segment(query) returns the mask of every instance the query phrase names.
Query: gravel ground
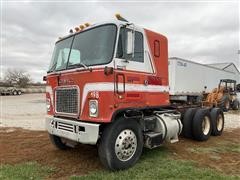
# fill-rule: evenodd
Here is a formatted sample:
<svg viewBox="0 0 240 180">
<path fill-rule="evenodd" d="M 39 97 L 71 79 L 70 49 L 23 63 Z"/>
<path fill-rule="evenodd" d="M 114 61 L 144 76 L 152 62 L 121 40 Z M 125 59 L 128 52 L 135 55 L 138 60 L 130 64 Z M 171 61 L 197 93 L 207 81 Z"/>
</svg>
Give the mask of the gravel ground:
<svg viewBox="0 0 240 180">
<path fill-rule="evenodd" d="M 20 127 L 25 129 L 34 130 L 45 130 L 45 116 L 46 112 L 45 99 L 45 94 L 43 93 L 40 93 L 36 94 L 24 94 L 20 96 L 0 96 L 0 106 L 1 104 L 0 111 L 1 109 L 0 116 L 0 126 L 3 127 Z"/>
<path fill-rule="evenodd" d="M 34 130 L 45 130 L 45 118 L 46 112 L 45 99 L 45 95 L 44 93 L 40 93 L 38 94 L 24 94 L 20 96 L 0 96 L 0 106 L 1 104 L 0 111 L 1 109 L 0 116 L 0 127 L 20 127 L 25 129 Z M 233 129 L 240 128 L 240 111 L 230 111 L 227 113 L 225 113 L 225 129 L 229 130 Z"/>
<path fill-rule="evenodd" d="M 229 130 L 233 129 L 240 128 L 240 110 L 236 111 L 230 111 L 226 113 L 224 113 L 225 121 L 225 129 Z"/>
</svg>

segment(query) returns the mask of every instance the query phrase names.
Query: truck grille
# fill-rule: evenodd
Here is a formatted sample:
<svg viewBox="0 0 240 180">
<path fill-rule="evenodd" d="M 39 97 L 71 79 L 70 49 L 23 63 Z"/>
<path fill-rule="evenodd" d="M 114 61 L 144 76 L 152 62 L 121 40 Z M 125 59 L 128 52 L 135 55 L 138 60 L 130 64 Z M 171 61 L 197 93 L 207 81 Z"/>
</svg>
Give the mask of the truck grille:
<svg viewBox="0 0 240 180">
<path fill-rule="evenodd" d="M 76 87 L 72 87 L 70 88 L 60 88 L 56 90 L 56 105 L 56 109 L 55 109 L 57 113 L 78 114 L 78 89 Z"/>
</svg>

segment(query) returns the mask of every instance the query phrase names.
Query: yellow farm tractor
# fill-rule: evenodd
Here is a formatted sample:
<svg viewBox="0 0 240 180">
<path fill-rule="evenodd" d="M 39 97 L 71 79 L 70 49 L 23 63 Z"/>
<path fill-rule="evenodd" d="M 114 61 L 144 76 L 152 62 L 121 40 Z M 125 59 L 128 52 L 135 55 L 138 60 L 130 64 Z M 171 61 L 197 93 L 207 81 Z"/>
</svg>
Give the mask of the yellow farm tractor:
<svg viewBox="0 0 240 180">
<path fill-rule="evenodd" d="M 236 82 L 235 80 L 227 79 L 221 79 L 219 83 L 218 88 L 214 88 L 211 93 L 205 94 L 205 101 L 204 99 L 203 104 L 204 106 L 213 107 L 219 107 L 224 111 L 226 112 L 227 111 L 230 109 L 237 110 L 239 109 L 240 105 L 239 101 L 237 97 L 237 89 Z"/>
</svg>

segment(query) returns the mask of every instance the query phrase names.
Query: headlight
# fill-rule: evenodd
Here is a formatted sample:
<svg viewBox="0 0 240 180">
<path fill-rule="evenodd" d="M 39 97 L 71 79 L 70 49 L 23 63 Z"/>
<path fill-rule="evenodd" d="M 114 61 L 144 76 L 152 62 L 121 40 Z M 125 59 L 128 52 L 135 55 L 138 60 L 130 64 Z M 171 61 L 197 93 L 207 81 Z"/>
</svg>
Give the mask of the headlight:
<svg viewBox="0 0 240 180">
<path fill-rule="evenodd" d="M 46 107 L 48 112 L 49 112 L 51 107 L 50 100 L 48 97 L 46 100 Z"/>
<path fill-rule="evenodd" d="M 89 103 L 89 116 L 92 117 L 97 117 L 98 115 L 98 101 L 96 100 L 90 100 Z"/>
</svg>

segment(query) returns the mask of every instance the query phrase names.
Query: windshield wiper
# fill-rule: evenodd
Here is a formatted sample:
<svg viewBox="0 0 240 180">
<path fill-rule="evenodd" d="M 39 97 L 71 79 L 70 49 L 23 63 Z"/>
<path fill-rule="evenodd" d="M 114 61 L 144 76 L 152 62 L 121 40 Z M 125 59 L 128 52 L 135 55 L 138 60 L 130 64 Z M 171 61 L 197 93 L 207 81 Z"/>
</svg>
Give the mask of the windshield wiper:
<svg viewBox="0 0 240 180">
<path fill-rule="evenodd" d="M 85 67 L 83 68 L 91 71 L 92 71 L 92 69 L 88 67 L 88 66 L 81 62 L 80 63 L 69 65 L 68 67 L 72 69 L 72 68 L 79 67 Z"/>
<path fill-rule="evenodd" d="M 78 63 L 83 66 L 85 69 L 89 69 L 89 67 L 83 63 L 82 62 Z"/>
<path fill-rule="evenodd" d="M 83 68 L 88 69 L 88 65 L 87 67 L 84 63 L 80 62 L 80 63 L 68 65 L 69 68 L 81 67 L 85 67 Z"/>
</svg>

